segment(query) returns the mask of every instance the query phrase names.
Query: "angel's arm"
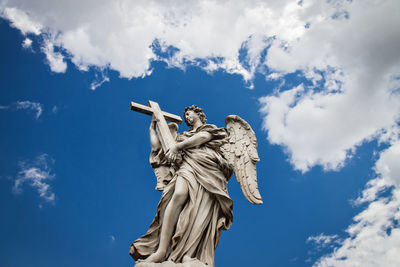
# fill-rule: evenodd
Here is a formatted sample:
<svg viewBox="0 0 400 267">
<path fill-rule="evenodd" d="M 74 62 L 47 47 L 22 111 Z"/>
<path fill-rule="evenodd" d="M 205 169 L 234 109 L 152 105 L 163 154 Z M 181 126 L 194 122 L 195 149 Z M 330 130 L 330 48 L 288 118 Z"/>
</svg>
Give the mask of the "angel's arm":
<svg viewBox="0 0 400 267">
<path fill-rule="evenodd" d="M 191 137 L 181 142 L 176 144 L 177 151 L 189 148 L 198 146 L 203 144 L 211 140 L 212 139 L 212 135 L 208 132 L 200 132 L 198 133 L 197 133 Z"/>
<path fill-rule="evenodd" d="M 203 144 L 206 143 L 212 139 L 212 135 L 208 132 L 200 132 L 183 141 L 178 143 L 174 146 L 170 148 L 166 154 L 167 159 L 171 161 L 175 161 L 176 158 L 179 151 L 185 149 L 198 146 Z"/>
<path fill-rule="evenodd" d="M 153 151 L 157 150 L 161 148 L 161 145 L 158 137 L 155 130 L 155 126 L 156 122 L 153 120 L 152 120 L 149 128 L 150 142 L 152 151 Z"/>
</svg>

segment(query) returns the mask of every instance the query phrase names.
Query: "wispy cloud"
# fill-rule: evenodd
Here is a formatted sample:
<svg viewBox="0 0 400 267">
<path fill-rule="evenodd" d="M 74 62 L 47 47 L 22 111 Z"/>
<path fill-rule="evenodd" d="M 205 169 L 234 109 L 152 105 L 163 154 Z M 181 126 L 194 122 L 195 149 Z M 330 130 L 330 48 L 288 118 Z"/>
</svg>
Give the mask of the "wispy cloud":
<svg viewBox="0 0 400 267">
<path fill-rule="evenodd" d="M 369 182 L 357 202 L 360 203 L 368 203 L 368 206 L 361 212 L 353 218 L 354 222 L 346 228 L 347 237 L 342 239 L 332 253 L 322 257 L 313 265 L 318 267 L 337 266 L 363 266 L 367 267 L 384 266 L 400 266 L 400 224 L 399 226 L 400 217 L 400 140 L 392 143 L 390 147 L 380 153 L 380 157 L 375 166 L 376 178 Z M 390 191 L 388 195 L 383 196 L 379 193 L 383 191 L 383 187 Z"/>
<path fill-rule="evenodd" d="M 54 105 L 51 110 L 53 114 L 57 114 L 59 110 L 58 106 L 56 105 Z"/>
<path fill-rule="evenodd" d="M 319 247 L 323 248 L 324 247 L 328 246 L 330 244 L 338 242 L 338 235 L 326 235 L 323 233 L 320 234 L 316 236 L 311 236 L 305 241 L 308 243 L 313 243 Z"/>
<path fill-rule="evenodd" d="M 36 190 L 39 195 L 39 197 L 48 203 L 55 204 L 55 195 L 52 191 L 49 181 L 54 179 L 55 175 L 53 174 L 50 166 L 54 160 L 50 158 L 47 154 L 42 154 L 31 161 L 20 161 L 19 164 L 20 170 L 16 176 L 14 181 L 13 190 L 14 194 L 21 194 L 23 190 L 23 186 L 27 185 Z"/>
<path fill-rule="evenodd" d="M 34 114 L 35 119 L 38 119 L 41 115 L 43 111 L 43 105 L 37 102 L 25 101 L 18 101 L 9 105 L 3 106 L 4 105 L 0 105 L 0 110 L 13 110 L 11 111 L 20 110 L 29 110 L 33 111 L 35 115 Z"/>
<path fill-rule="evenodd" d="M 91 83 L 90 88 L 92 90 L 94 90 L 101 86 L 103 83 L 108 82 L 110 81 L 109 77 L 103 71 L 99 74 L 95 73 L 95 80 Z"/>
</svg>

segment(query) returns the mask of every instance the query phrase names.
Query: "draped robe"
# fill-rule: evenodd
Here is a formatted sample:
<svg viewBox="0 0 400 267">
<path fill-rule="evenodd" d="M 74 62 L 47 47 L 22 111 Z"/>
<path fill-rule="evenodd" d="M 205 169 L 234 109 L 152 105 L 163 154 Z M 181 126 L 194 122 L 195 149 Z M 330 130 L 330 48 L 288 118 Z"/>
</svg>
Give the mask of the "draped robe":
<svg viewBox="0 0 400 267">
<path fill-rule="evenodd" d="M 182 162 L 175 169 L 175 175 L 165 187 L 158 205 L 156 215 L 147 233 L 132 243 L 133 252 L 131 255 L 135 260 L 147 258 L 158 249 L 160 233 L 166 208 L 173 195 L 177 177 L 182 177 L 188 188 L 188 197 L 179 216 L 165 260 L 168 260 L 179 263 L 191 248 L 195 249 L 194 257 L 210 266 L 214 266 L 214 252 L 218 244 L 221 232 L 230 228 L 233 217 L 232 213 L 233 205 L 227 191 L 227 182 L 232 174 L 232 170 L 220 151 L 220 147 L 228 139 L 226 129 L 206 124 L 195 130 L 190 130 L 178 135 L 175 141 L 180 142 L 202 131 L 207 131 L 213 136 L 211 140 L 199 146 L 182 150 Z"/>
</svg>

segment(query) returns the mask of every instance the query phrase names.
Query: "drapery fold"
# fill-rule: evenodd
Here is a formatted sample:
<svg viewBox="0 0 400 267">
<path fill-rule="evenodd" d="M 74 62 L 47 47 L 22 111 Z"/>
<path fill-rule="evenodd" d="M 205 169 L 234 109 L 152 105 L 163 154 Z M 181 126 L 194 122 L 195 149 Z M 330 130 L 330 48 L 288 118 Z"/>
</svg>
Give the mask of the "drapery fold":
<svg viewBox="0 0 400 267">
<path fill-rule="evenodd" d="M 227 133 L 224 128 L 218 128 L 213 125 L 204 125 L 195 131 L 187 131 L 178 135 L 176 141 L 181 142 L 186 139 L 201 131 L 208 131 L 212 136 L 212 140 L 198 147 L 183 150 L 183 161 L 176 169 L 175 175 L 164 190 L 157 208 L 157 213 L 147 233 L 132 243 L 133 251 L 132 257 L 136 260 L 146 258 L 157 250 L 159 243 L 159 238 L 165 210 L 173 195 L 177 177 L 182 177 L 187 185 L 189 193 L 188 198 L 179 216 L 173 236 L 165 260 L 180 262 L 189 250 L 193 248 L 195 252 L 194 257 L 206 264 L 214 267 L 214 252 L 218 244 L 221 232 L 230 228 L 233 217 L 232 213 L 233 205 L 227 191 L 227 181 L 232 172 L 219 150 L 220 146 L 226 141 Z"/>
</svg>

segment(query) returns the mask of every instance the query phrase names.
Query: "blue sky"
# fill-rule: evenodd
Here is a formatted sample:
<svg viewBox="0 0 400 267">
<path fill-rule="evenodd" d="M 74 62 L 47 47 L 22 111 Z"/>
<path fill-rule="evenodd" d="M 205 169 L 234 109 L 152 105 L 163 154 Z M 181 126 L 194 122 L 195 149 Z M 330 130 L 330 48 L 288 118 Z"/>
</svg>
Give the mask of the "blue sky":
<svg viewBox="0 0 400 267">
<path fill-rule="evenodd" d="M 216 254 L 216 266 L 338 266 L 398 266 L 400 249 L 400 161 L 400 95 L 399 16 L 400 5 L 395 1 L 264 1 L 234 2 L 195 1 L 182 5 L 174 1 L 145 3 L 120 0 L 78 3 L 64 0 L 55 5 L 50 1 L 0 1 L 0 84 L 0 120 L 3 129 L 0 134 L 0 246 L 2 266 L 132 266 L 133 262 L 128 253 L 130 243 L 146 232 L 154 216 L 161 193 L 154 190 L 156 179 L 148 161 L 150 149 L 148 132 L 151 117 L 128 110 L 130 101 L 144 104 L 149 100 L 157 101 L 163 110 L 182 116 L 183 107 L 195 104 L 203 108 L 210 123 L 223 127 L 225 116 L 232 114 L 240 115 L 252 126 L 258 139 L 258 182 L 264 205 L 254 206 L 245 199 L 235 178 L 230 179 L 228 190 L 234 202 L 234 222 L 231 230 L 223 232 Z"/>
</svg>

